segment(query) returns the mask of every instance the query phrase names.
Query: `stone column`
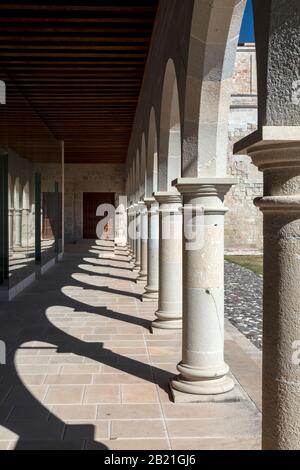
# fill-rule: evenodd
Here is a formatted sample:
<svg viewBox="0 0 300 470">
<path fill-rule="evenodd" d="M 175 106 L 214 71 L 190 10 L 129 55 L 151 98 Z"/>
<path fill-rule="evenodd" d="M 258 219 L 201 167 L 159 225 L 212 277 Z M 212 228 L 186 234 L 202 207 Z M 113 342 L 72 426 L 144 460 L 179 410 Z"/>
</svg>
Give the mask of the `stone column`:
<svg viewBox="0 0 300 470">
<path fill-rule="evenodd" d="M 133 270 L 139 273 L 141 268 L 141 212 L 140 203 L 136 204 L 135 219 L 135 259 L 134 266 Z"/>
<path fill-rule="evenodd" d="M 14 212 L 14 246 L 18 248 L 21 247 L 22 241 L 21 237 L 22 231 L 22 210 L 20 209 L 15 209 Z"/>
<path fill-rule="evenodd" d="M 171 384 L 172 393 L 175 400 L 188 402 L 199 401 L 199 396 L 223 394 L 233 389 L 234 385 L 232 379 L 228 377 L 229 367 L 224 361 L 224 215 L 226 211 L 223 202 L 224 196 L 231 186 L 233 182 L 232 178 L 187 178 L 178 180 L 176 187 L 183 196 L 184 214 L 183 273 L 183 337 L 182 360 L 177 367 L 180 375 L 173 380 Z M 196 239 L 191 240 L 191 231 Z"/>
<path fill-rule="evenodd" d="M 133 270 L 136 272 L 140 272 L 141 262 L 141 250 L 140 229 L 140 208 L 139 204 L 135 204 L 135 212 L 134 233 L 135 259 L 134 266 Z"/>
<path fill-rule="evenodd" d="M 136 282 L 139 284 L 143 284 L 147 282 L 147 265 L 148 259 L 147 261 L 148 251 L 148 219 L 147 208 L 144 202 L 139 202 L 140 214 L 140 233 L 141 265 L 139 275 Z"/>
<path fill-rule="evenodd" d="M 22 209 L 22 223 L 21 234 L 22 246 L 23 246 L 27 248 L 29 244 L 29 238 L 28 234 L 29 228 L 29 216 L 30 210 L 28 209 Z"/>
<path fill-rule="evenodd" d="M 9 251 L 12 252 L 13 250 L 13 225 L 14 209 L 9 209 L 8 214 L 8 218 L 9 236 Z"/>
<path fill-rule="evenodd" d="M 159 301 L 158 310 L 155 314 L 157 318 L 152 324 L 152 330 L 154 334 L 158 330 L 177 330 L 182 328 L 182 228 L 181 195 L 176 191 L 155 193 L 155 198 L 159 205 Z"/>
<path fill-rule="evenodd" d="M 147 207 L 148 215 L 148 261 L 147 280 L 148 282 L 145 288 L 145 292 L 143 296 L 143 301 L 157 301 L 159 288 L 158 284 L 159 274 L 159 223 L 158 204 L 154 198 L 144 199 Z"/>
<path fill-rule="evenodd" d="M 127 208 L 127 239 L 128 257 L 129 261 L 133 260 L 132 259 L 132 252 L 133 254 L 132 247 L 132 241 L 130 228 L 131 226 L 131 207 Z"/>
<path fill-rule="evenodd" d="M 263 306 L 263 410 L 262 443 L 264 450 L 300 450 L 300 297 L 300 133 L 298 128 L 298 142 L 266 142 L 248 149 L 248 153 L 252 158 L 253 162 L 264 174 L 264 197 L 256 200 L 256 205 L 262 210 L 264 218 L 264 283 Z M 296 127 L 293 135 L 297 137 Z"/>
<path fill-rule="evenodd" d="M 135 210 L 136 212 L 135 204 L 133 204 L 131 208 L 131 225 L 130 229 L 131 237 L 131 243 L 132 257 L 132 261 L 134 264 L 136 257 L 136 243 L 135 239 L 136 223 L 136 217 Z"/>
</svg>

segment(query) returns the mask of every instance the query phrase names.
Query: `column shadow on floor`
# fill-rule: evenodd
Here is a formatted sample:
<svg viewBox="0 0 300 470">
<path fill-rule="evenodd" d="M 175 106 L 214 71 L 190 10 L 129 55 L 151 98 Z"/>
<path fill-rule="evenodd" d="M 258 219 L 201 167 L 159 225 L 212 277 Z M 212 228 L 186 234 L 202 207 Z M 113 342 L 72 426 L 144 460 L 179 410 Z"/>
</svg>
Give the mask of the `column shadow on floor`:
<svg viewBox="0 0 300 470">
<path fill-rule="evenodd" d="M 167 381 L 172 374 L 162 369 L 148 365 L 130 357 L 126 357 L 104 348 L 102 343 L 88 343 L 69 334 L 55 326 L 47 317 L 47 310 L 52 307 L 70 308 L 74 312 L 78 312 L 81 304 L 85 306 L 85 312 L 111 319 L 121 320 L 129 324 L 134 324 L 148 329 L 151 322 L 147 320 L 109 310 L 104 307 L 91 307 L 79 301 L 66 296 L 62 291 L 66 284 L 57 282 L 55 293 L 55 304 L 51 300 L 51 295 L 35 294 L 41 301 L 30 304 L 30 290 L 23 296 L 19 296 L 15 302 L 0 305 L 6 313 L 0 317 L 3 325 L 1 332 L 1 338 L 6 344 L 8 353 L 7 364 L 0 367 L 0 373 L 2 377 L 0 403 L 1 403 L 0 424 L 18 436 L 15 449 L 83 449 L 87 441 L 92 444 L 94 449 L 103 450 L 108 449 L 103 443 L 94 441 L 94 425 L 85 424 L 67 424 L 53 413 L 34 396 L 23 382 L 15 363 L 17 352 L 21 349 L 33 349 L 30 347 L 26 348 L 26 343 L 35 342 L 47 343 L 56 349 L 57 354 L 71 353 L 78 356 L 90 359 L 152 383 L 158 384 L 163 390 L 167 390 Z M 67 441 L 62 438 L 67 435 L 73 435 L 74 439 Z M 120 295 L 124 294 L 109 288 L 108 292 Z"/>
</svg>

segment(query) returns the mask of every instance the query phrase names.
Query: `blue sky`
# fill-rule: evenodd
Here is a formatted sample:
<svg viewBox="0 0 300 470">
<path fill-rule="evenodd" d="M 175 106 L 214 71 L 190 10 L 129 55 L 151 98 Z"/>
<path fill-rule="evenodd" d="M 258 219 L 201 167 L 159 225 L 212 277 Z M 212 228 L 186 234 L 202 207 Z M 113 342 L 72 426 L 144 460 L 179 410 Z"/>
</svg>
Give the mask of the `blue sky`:
<svg viewBox="0 0 300 470">
<path fill-rule="evenodd" d="M 248 0 L 242 25 L 240 37 L 240 41 L 241 43 L 246 42 L 255 42 L 254 29 L 253 19 L 252 0 Z"/>
</svg>

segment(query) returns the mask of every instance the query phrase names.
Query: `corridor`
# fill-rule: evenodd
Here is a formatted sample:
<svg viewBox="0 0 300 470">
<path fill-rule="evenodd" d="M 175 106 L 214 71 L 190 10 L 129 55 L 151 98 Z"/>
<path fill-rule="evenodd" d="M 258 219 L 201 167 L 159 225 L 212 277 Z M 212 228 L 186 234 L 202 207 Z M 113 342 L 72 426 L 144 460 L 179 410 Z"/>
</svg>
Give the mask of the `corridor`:
<svg viewBox="0 0 300 470">
<path fill-rule="evenodd" d="M 186 449 L 258 449 L 260 445 L 260 427 L 261 387 L 260 352 L 226 320 L 225 347 L 226 358 L 235 382 L 235 390 L 225 398 L 219 395 L 216 403 L 204 402 L 193 404 L 173 403 L 169 393 L 169 381 L 176 373 L 176 365 L 181 358 L 181 336 L 180 332 L 151 334 L 149 329 L 157 306 L 156 302 L 141 302 L 144 286 L 135 284 L 136 275 L 123 250 L 116 251 L 112 243 L 99 241 L 91 243 L 84 242 L 67 246 L 64 261 L 58 264 L 10 303 L 0 303 L 1 335 L 7 346 L 7 364 L 1 366 L 0 398 L 0 449 L 145 449 L 149 450 Z"/>
</svg>

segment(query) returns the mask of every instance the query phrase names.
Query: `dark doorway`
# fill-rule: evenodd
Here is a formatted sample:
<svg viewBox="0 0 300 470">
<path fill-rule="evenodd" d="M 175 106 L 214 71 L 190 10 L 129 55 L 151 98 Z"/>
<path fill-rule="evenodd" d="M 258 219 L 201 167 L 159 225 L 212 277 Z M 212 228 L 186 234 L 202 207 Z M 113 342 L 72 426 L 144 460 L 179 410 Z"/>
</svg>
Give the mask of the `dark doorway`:
<svg viewBox="0 0 300 470">
<path fill-rule="evenodd" d="M 96 216 L 97 209 L 100 205 L 105 204 L 109 204 L 115 206 L 115 193 L 99 193 L 94 192 L 90 193 L 83 193 L 83 239 L 94 239 L 98 238 L 96 232 L 97 224 L 105 217 Z"/>
</svg>

